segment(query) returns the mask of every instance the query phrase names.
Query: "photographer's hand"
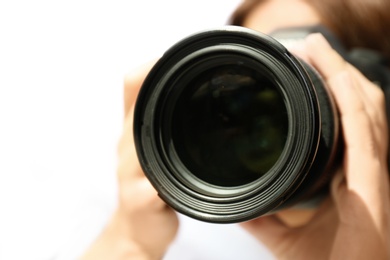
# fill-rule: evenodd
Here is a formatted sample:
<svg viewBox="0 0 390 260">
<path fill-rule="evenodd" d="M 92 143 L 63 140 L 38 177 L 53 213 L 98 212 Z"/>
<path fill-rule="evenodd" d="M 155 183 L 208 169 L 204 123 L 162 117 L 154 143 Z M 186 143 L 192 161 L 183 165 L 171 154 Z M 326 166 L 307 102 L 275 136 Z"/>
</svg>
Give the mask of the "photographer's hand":
<svg viewBox="0 0 390 260">
<path fill-rule="evenodd" d="M 310 35 L 305 42 L 306 59 L 323 75 L 334 97 L 339 110 L 342 127 L 342 134 L 345 145 L 343 164 L 334 178 L 331 185 L 331 195 L 305 224 L 295 227 L 290 226 L 279 216 L 288 217 L 289 212 L 282 212 L 275 215 L 262 217 L 242 224 L 245 228 L 261 241 L 280 259 L 390 259 L 390 212 L 388 167 L 387 163 L 388 143 L 388 128 L 386 120 L 385 102 L 383 93 L 378 87 L 369 81 L 358 71 L 339 56 L 329 45 L 321 35 Z"/>
<path fill-rule="evenodd" d="M 126 76 L 124 93 L 125 113 L 124 130 L 118 148 L 118 165 L 119 205 L 111 220 L 96 241 L 81 259 L 140 259 L 144 260 L 161 259 L 167 248 L 174 238 L 178 228 L 178 220 L 176 215 L 158 196 L 155 190 L 148 181 L 144 175 L 137 158 L 133 138 L 133 118 L 134 104 L 143 80 L 150 69 L 152 64 L 148 64 L 142 68 Z"/>
</svg>

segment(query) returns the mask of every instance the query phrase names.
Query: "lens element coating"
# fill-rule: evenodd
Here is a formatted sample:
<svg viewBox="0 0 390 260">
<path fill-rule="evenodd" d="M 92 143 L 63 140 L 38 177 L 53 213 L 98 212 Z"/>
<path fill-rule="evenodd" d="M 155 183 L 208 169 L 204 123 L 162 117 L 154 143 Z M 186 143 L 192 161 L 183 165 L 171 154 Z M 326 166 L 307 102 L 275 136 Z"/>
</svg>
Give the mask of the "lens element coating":
<svg viewBox="0 0 390 260">
<path fill-rule="evenodd" d="M 276 85 L 275 81 L 263 71 L 250 68 L 241 64 L 228 64 L 210 68 L 196 75 L 184 89 L 174 109 L 172 121 L 172 137 L 176 152 L 184 166 L 196 177 L 204 182 L 219 186 L 230 187 L 243 185 L 254 181 L 265 175 L 278 160 L 283 150 L 286 141 L 288 129 L 288 118 L 283 98 Z"/>
</svg>

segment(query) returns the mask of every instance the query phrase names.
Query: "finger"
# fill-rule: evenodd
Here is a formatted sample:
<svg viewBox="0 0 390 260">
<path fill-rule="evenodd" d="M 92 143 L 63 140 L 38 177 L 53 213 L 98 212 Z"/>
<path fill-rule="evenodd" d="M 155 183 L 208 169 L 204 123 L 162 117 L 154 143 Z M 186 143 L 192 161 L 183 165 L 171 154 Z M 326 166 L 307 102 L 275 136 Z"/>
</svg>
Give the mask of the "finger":
<svg viewBox="0 0 390 260">
<path fill-rule="evenodd" d="M 362 101 L 361 103 L 365 111 L 369 114 L 369 118 L 374 118 L 376 122 L 380 122 L 382 127 L 386 117 L 384 111 L 385 104 L 383 91 L 378 87 L 367 79 L 363 74 L 354 67 L 343 60 L 343 58 L 334 51 L 321 35 L 313 35 L 308 37 L 309 46 L 317 47 L 317 54 L 312 50 L 311 58 L 307 57 L 321 72 L 325 77 L 328 82 L 339 81 L 341 77 L 347 77 L 349 81 L 349 85 L 354 89 L 353 94 Z M 321 48 L 318 44 L 320 41 L 328 50 L 329 56 L 325 55 L 321 55 Z M 332 84 L 331 87 L 334 86 L 336 91 L 341 87 L 336 84 Z M 347 76 L 341 74 L 349 74 Z M 361 96 L 355 95 L 356 93 Z"/>
<path fill-rule="evenodd" d="M 352 66 L 348 64 L 347 70 L 350 75 L 350 79 L 351 83 L 355 88 L 356 92 L 363 104 L 364 110 L 367 116 L 371 130 L 373 134 L 374 143 L 377 144 L 378 150 L 378 154 L 381 154 L 381 147 L 380 142 L 383 137 L 381 135 L 383 124 L 381 124 L 381 119 L 380 112 L 376 103 L 373 99 L 371 93 L 368 89 L 372 89 L 370 88 L 371 83 L 367 80 Z"/>
<path fill-rule="evenodd" d="M 309 60 L 304 42 L 300 41 L 288 47 L 289 52 L 290 52 L 296 56 L 296 57 L 300 57 L 299 58 L 307 63 L 309 63 Z"/>
<path fill-rule="evenodd" d="M 290 228 L 286 225 L 274 215 L 267 216 L 263 216 L 253 220 L 239 224 L 273 252 L 278 251 L 283 251 L 283 241 L 287 241 L 287 236 L 290 230 Z"/>
<path fill-rule="evenodd" d="M 121 154 L 124 150 L 134 146 L 133 126 L 134 122 L 133 123 L 134 115 L 134 111 L 135 107 L 133 104 L 129 110 L 124 120 L 123 127 L 123 132 L 118 144 L 118 153 Z"/>
<path fill-rule="evenodd" d="M 307 53 L 308 58 L 312 65 L 318 69 L 321 74 L 326 80 L 330 80 L 332 77 L 336 76 L 347 69 L 347 63 L 329 44 L 321 34 L 317 33 L 308 36 L 305 41 L 305 45 Z"/>
<path fill-rule="evenodd" d="M 138 179 L 145 178 L 144 174 L 137 158 L 137 156 L 134 147 L 132 146 L 127 149 L 123 150 L 119 157 L 118 162 L 118 167 L 117 174 L 119 182 L 121 182 L 127 180 L 133 180 Z"/>
<path fill-rule="evenodd" d="M 124 108 L 125 116 L 127 115 L 132 105 L 134 104 L 137 97 L 138 93 L 147 74 L 155 63 L 157 61 L 153 60 L 128 73 L 125 77 L 124 84 Z"/>
<path fill-rule="evenodd" d="M 337 203 L 338 201 L 337 197 L 338 198 L 342 197 L 346 186 L 346 182 L 343 170 L 340 167 L 336 172 L 332 180 L 331 185 L 331 193 L 333 198 L 335 198 L 335 202 Z"/>
<path fill-rule="evenodd" d="M 324 77 L 335 99 L 337 106 L 339 109 L 341 121 L 343 129 L 343 136 L 346 148 L 346 158 L 343 160 L 348 164 L 344 166 L 347 168 L 346 173 L 347 185 L 351 188 L 362 189 L 366 190 L 367 181 L 373 181 L 378 178 L 377 174 L 368 174 L 373 172 L 378 174 L 378 169 L 373 169 L 373 167 L 377 167 L 378 149 L 376 141 L 373 134 L 371 123 L 367 114 L 364 102 L 360 96 L 351 74 L 348 70 L 348 65 L 329 45 L 321 35 L 312 35 L 307 38 L 307 45 L 309 58 L 313 64 Z"/>
<path fill-rule="evenodd" d="M 340 117 L 342 128 L 343 138 L 345 145 L 343 164 L 346 183 L 346 189 L 339 189 L 349 196 L 340 196 L 335 198 L 338 204 L 344 205 L 339 208 L 340 214 L 344 216 L 339 218 L 351 220 L 352 215 L 347 212 L 357 212 L 354 206 L 356 203 L 355 197 L 359 198 L 367 208 L 378 230 L 382 230 L 388 206 L 388 192 L 387 167 L 383 158 L 386 157 L 380 154 L 381 150 L 378 140 L 375 136 L 377 130 L 372 130 L 378 125 L 373 125 L 368 115 L 366 105 L 359 92 L 359 86 L 355 84 L 353 74 L 349 71 L 346 64 L 338 54 L 333 50 L 329 46 L 323 38 L 318 36 L 309 37 L 307 42 L 309 57 L 312 63 L 325 78 L 333 95 L 340 113 Z"/>
<path fill-rule="evenodd" d="M 307 43 L 308 55 L 311 62 L 324 77 L 333 95 L 340 113 L 345 137 L 345 142 L 352 147 L 358 146 L 361 148 L 367 147 L 365 144 L 369 143 L 371 148 L 372 135 L 364 101 L 359 94 L 358 86 L 355 82 L 348 68 L 348 65 L 336 51 L 331 48 L 322 35 L 318 34 L 308 36 L 306 43 Z M 355 131 L 359 129 L 364 131 Z M 360 135 L 362 139 L 357 138 Z"/>
<path fill-rule="evenodd" d="M 120 181 L 126 179 L 142 178 L 144 175 L 140 165 L 138 159 L 135 147 L 133 133 L 133 123 L 134 105 L 133 105 L 125 119 L 124 124 L 123 133 L 119 142 L 118 147 L 118 177 Z"/>
<path fill-rule="evenodd" d="M 383 144 L 378 147 L 380 150 L 379 154 L 383 155 L 383 161 L 387 158 L 388 141 L 388 137 L 387 128 L 388 130 L 386 114 L 384 113 L 385 109 L 385 103 L 384 94 L 382 90 L 377 86 L 371 82 L 359 71 L 354 67 L 349 64 L 346 64 L 346 70 L 353 74 L 352 78 L 357 87 L 356 89 L 360 96 L 363 102 L 372 125 L 376 127 L 372 127 L 374 134 L 375 139 L 377 144 Z M 310 64 L 310 61 L 306 49 L 305 43 L 301 41 L 289 47 L 289 51 L 302 60 Z"/>
<path fill-rule="evenodd" d="M 385 104 L 385 99 L 384 92 L 376 85 L 368 80 L 362 73 L 352 66 L 350 66 L 350 70 L 352 75 L 355 80 L 354 84 L 358 86 L 359 93 L 362 99 L 365 104 L 365 109 L 371 122 L 372 128 L 377 145 L 378 143 L 379 154 L 383 156 L 382 160 L 385 161 L 387 157 L 388 143 L 388 129 Z"/>
<path fill-rule="evenodd" d="M 349 68 L 352 74 L 358 83 L 359 82 L 361 83 L 359 84 L 361 93 L 365 94 L 364 98 L 365 97 L 370 101 L 373 106 L 379 109 L 383 109 L 384 107 L 384 94 L 381 88 L 377 85 L 372 82 L 368 79 L 356 68 L 351 65 L 350 64 Z M 382 101 L 380 102 L 377 101 Z"/>
<path fill-rule="evenodd" d="M 348 147 L 354 147 L 363 149 L 363 151 L 369 147 L 373 147 L 371 129 L 367 115 L 365 105 L 353 80 L 348 70 L 348 65 L 329 45 L 321 35 L 317 34 L 308 37 L 307 40 L 308 56 L 312 63 L 324 77 L 333 95 L 340 113 L 344 133 L 345 141 Z"/>
<path fill-rule="evenodd" d="M 131 180 L 128 178 L 126 178 L 120 182 L 120 188 L 122 203 L 125 203 L 126 208 L 133 211 L 137 214 L 144 212 L 156 212 L 156 210 L 165 211 L 169 211 L 170 209 L 165 203 L 158 195 L 156 191 L 151 184 L 146 178 L 141 178 L 137 180 Z"/>
<path fill-rule="evenodd" d="M 290 209 L 283 210 L 276 213 L 275 215 L 289 227 L 294 228 L 303 226 L 310 222 L 310 221 L 317 212 L 318 209 L 304 208 L 288 208 Z"/>
</svg>

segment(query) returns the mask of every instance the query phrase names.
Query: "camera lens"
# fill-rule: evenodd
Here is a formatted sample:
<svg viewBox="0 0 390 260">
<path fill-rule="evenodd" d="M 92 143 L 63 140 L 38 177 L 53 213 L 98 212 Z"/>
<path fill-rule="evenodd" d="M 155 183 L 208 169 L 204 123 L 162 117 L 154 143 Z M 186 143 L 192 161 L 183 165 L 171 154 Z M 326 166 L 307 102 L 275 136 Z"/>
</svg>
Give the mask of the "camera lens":
<svg viewBox="0 0 390 260">
<path fill-rule="evenodd" d="M 172 121 L 173 132 L 172 136 L 174 145 L 180 160 L 197 178 L 211 184 L 228 187 L 244 185 L 260 178 L 267 173 L 279 158 L 283 150 L 287 135 L 288 121 L 286 109 L 282 96 L 275 86 L 275 82 L 261 71 L 248 66 L 231 64 L 225 64 L 209 68 L 194 76 L 178 99 Z"/>
<path fill-rule="evenodd" d="M 240 222 L 279 210 L 310 198 L 322 191 L 331 176 L 330 168 L 337 147 L 338 121 L 336 110 L 323 82 L 314 69 L 292 55 L 276 40 L 268 36 L 245 28 L 228 26 L 191 35 L 170 48 L 151 70 L 144 82 L 137 99 L 134 116 L 134 140 L 139 161 L 147 177 L 165 202 L 179 212 L 202 221 L 221 223 Z"/>
</svg>

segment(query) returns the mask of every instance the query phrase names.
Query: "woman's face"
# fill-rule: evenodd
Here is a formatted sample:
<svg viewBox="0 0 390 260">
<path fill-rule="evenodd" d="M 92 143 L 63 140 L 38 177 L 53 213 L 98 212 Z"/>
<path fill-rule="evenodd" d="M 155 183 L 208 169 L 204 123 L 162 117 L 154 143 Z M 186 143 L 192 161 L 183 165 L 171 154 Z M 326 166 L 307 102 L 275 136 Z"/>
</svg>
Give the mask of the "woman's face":
<svg viewBox="0 0 390 260">
<path fill-rule="evenodd" d="M 280 28 L 300 26 L 305 26 L 318 24 L 321 22 L 318 14 L 306 1 L 300 0 L 266 0 L 268 1 L 261 2 L 249 13 L 243 25 L 246 27 L 265 33 L 269 33 Z"/>
</svg>

